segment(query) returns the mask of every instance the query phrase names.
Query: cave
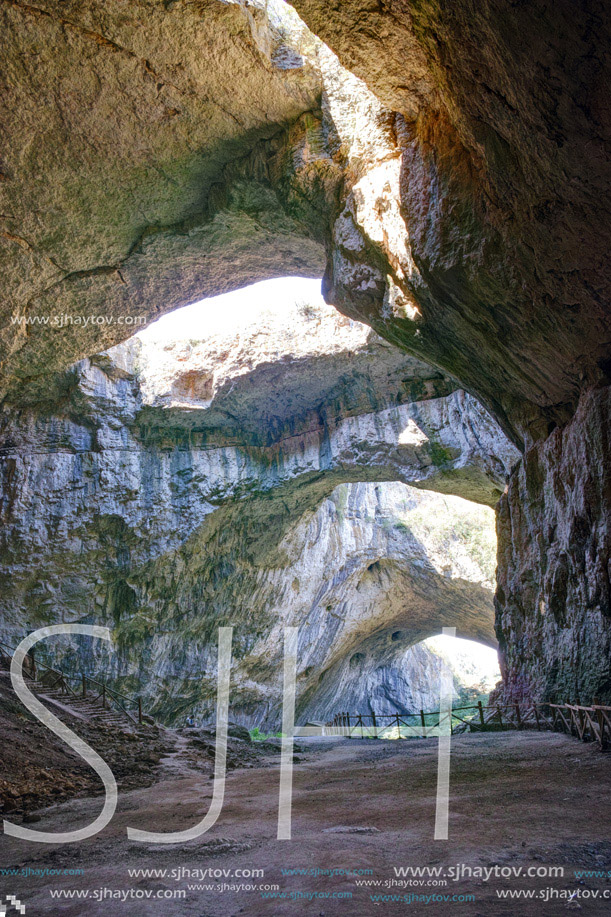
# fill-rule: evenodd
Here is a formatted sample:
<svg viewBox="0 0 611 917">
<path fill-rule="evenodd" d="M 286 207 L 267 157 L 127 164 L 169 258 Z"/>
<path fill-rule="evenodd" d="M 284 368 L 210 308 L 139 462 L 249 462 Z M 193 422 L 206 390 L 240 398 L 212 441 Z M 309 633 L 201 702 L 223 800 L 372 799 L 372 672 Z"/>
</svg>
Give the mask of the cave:
<svg viewBox="0 0 611 917">
<path fill-rule="evenodd" d="M 490 696 L 498 710 L 572 705 L 597 717 L 601 748 L 611 685 L 609 183 L 609 13 L 589 0 L 555 2 L 370 0 L 106 0 L 5 0 L 0 5 L 4 67 L 0 164 L 2 286 L 0 350 L 0 685 L 5 749 L 14 744 L 32 765 L 10 764 L 0 788 L 2 810 L 27 818 L 53 796 L 32 730 L 14 703 L 7 661 L 26 634 L 62 623 L 110 628 L 112 644 L 77 635 L 43 642 L 28 661 L 79 685 L 85 720 L 94 695 L 136 698 L 154 766 L 188 742 L 195 722 L 201 732 L 189 755 L 205 755 L 217 715 L 218 628 L 233 626 L 231 713 L 234 744 L 267 734 L 270 749 L 282 727 L 286 628 L 297 628 L 295 721 L 325 725 L 343 712 L 399 716 L 435 708 L 440 670 L 453 662 L 454 694 L 467 702 Z M 499 681 L 460 682 L 457 658 L 498 651 Z M 132 791 L 144 779 L 127 740 L 109 751 Z M 78 771 L 61 783 L 62 751 L 49 751 L 60 798 L 90 786 Z M 501 781 L 510 779 L 502 760 L 522 761 L 518 744 L 500 749 L 481 745 Z M 394 764 L 365 744 L 389 800 Z M 396 742 L 388 755 L 412 755 L 415 784 L 419 743 Z M 456 629 L 457 644 L 434 643 L 447 627 Z M 551 757 L 531 742 L 533 769 Z"/>
<path fill-rule="evenodd" d="M 493 600 L 496 544 L 493 507 L 519 454 L 481 405 L 442 374 L 390 345 L 367 325 L 341 315 L 321 297 L 319 280 L 285 277 L 176 310 L 112 348 L 72 365 L 55 384 L 69 395 L 56 415 L 21 414 L 4 428 L 23 464 L 14 467 L 4 537 L 5 561 L 11 573 L 1 597 L 6 644 L 16 646 L 24 633 L 58 620 L 111 626 L 116 641 L 112 653 L 80 637 L 42 644 L 39 658 L 74 676 L 87 671 L 124 692 L 136 692 L 149 713 L 168 725 L 215 721 L 215 629 L 220 625 L 235 626 L 233 720 L 268 732 L 280 728 L 281 628 L 300 628 L 296 707 L 301 721 L 331 719 L 337 708 L 366 713 L 377 702 L 380 713 L 434 708 L 438 657 L 417 645 L 452 624 L 461 635 L 496 647 Z M 409 701 L 411 681 L 432 685 L 428 696 L 420 689 L 418 707 Z"/>
</svg>

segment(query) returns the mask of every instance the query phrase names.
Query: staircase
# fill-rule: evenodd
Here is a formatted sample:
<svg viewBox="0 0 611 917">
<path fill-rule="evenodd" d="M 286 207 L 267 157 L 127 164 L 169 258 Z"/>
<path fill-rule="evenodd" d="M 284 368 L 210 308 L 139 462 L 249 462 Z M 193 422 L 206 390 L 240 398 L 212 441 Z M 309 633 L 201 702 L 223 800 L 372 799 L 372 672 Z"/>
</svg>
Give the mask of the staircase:
<svg viewBox="0 0 611 917">
<path fill-rule="evenodd" d="M 49 700 L 56 706 L 62 708 L 75 716 L 111 730 L 132 731 L 142 727 L 140 708 L 133 716 L 122 708 L 119 694 L 101 683 L 84 676 L 81 677 L 81 689 L 78 693 L 70 684 L 67 677 L 61 672 L 40 664 L 29 674 L 24 665 L 23 674 L 28 688 L 42 701 Z M 12 649 L 5 644 L 0 643 L 0 677 L 9 678 Z"/>
<path fill-rule="evenodd" d="M 66 708 L 77 715 L 96 722 L 107 727 L 122 730 L 133 729 L 138 723 L 120 709 L 104 705 L 100 697 L 79 695 L 68 692 L 61 688 L 47 688 L 43 681 L 28 679 L 30 689 L 42 699 L 49 699 Z"/>
</svg>

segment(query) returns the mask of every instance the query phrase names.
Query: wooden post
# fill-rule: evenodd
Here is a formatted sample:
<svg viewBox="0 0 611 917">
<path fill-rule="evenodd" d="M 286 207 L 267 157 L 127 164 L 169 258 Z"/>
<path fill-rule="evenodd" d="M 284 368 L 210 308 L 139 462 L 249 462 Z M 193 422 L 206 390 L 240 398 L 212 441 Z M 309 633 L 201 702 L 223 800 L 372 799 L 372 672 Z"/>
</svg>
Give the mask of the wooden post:
<svg viewBox="0 0 611 917">
<path fill-rule="evenodd" d="M 601 710 L 597 709 L 595 711 L 599 733 L 598 738 L 601 750 L 605 750 L 606 745 L 605 738 L 605 719 Z M 592 701 L 592 705 L 595 709 L 600 706 L 600 700 L 598 697 L 594 697 Z"/>
<path fill-rule="evenodd" d="M 102 701 L 103 707 L 105 710 L 106 706 L 106 687 L 104 684 L 102 687 Z"/>
<path fill-rule="evenodd" d="M 603 713 L 601 710 L 596 710 L 599 729 L 599 741 L 601 750 L 605 750 L 606 746 L 605 735 L 605 721 Z"/>
<path fill-rule="evenodd" d="M 84 673 L 82 675 L 82 696 L 86 698 L 86 677 Z"/>
<path fill-rule="evenodd" d="M 398 738 L 402 737 L 401 736 L 400 725 L 400 717 L 398 713 L 396 715 L 396 724 L 398 732 Z"/>
<path fill-rule="evenodd" d="M 352 737 L 351 733 L 350 720 L 350 715 L 348 711 L 346 714 L 346 723 L 348 731 L 348 737 L 350 738 Z"/>
<path fill-rule="evenodd" d="M 536 722 L 537 728 L 540 732 L 541 729 L 539 717 L 538 712 L 537 705 L 535 702 L 533 705 L 533 709 Z"/>
<path fill-rule="evenodd" d="M 607 746 L 607 743 L 605 739 L 605 727 L 606 725 L 604 716 L 602 710 L 597 710 L 596 714 L 598 718 L 598 739 L 600 743 L 600 750 L 604 751 Z"/>
<path fill-rule="evenodd" d="M 477 705 L 479 714 L 480 724 L 483 728 L 485 726 L 485 722 L 482 702 L 480 700 Z"/>
<path fill-rule="evenodd" d="M 573 712 L 567 706 L 569 702 L 565 700 L 564 704 L 565 712 L 568 712 L 569 720 L 569 734 L 574 735 L 576 734 Z"/>
<path fill-rule="evenodd" d="M 424 712 L 421 708 L 420 713 L 421 724 L 423 729 L 422 736 L 424 739 L 426 736 L 426 721 Z"/>
<path fill-rule="evenodd" d="M 517 727 L 520 730 L 522 725 L 521 720 L 520 712 L 519 703 L 515 704 Z"/>
<path fill-rule="evenodd" d="M 500 707 L 497 707 L 497 711 L 499 719 L 499 723 L 502 728 L 503 725 L 502 716 Z"/>
<path fill-rule="evenodd" d="M 142 725 L 143 720 L 142 711 L 142 701 L 140 697 L 138 699 L 138 720 L 140 725 Z"/>
<path fill-rule="evenodd" d="M 372 736 L 376 739 L 378 738 L 377 731 L 377 724 L 375 712 L 372 709 L 372 721 L 374 732 L 374 736 Z"/>
</svg>

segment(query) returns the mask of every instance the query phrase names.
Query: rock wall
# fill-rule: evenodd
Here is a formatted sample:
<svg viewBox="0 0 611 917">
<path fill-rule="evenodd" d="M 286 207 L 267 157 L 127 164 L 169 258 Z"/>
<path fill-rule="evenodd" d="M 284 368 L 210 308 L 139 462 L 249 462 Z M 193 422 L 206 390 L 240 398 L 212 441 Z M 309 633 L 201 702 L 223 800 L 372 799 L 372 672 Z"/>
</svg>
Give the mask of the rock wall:
<svg viewBox="0 0 611 917">
<path fill-rule="evenodd" d="M 482 400 L 527 455 L 500 507 L 497 630 L 505 650 L 508 690 L 543 697 L 609 697 L 608 576 L 608 419 L 600 389 L 610 383 L 609 261 L 608 181 L 604 151 L 611 125 L 605 87 L 609 80 L 610 13 L 592 2 L 515 3 L 493 0 L 476 6 L 451 0 L 370 4 L 364 0 L 329 5 L 321 0 L 295 0 L 294 5 L 310 27 L 396 116 L 397 158 L 374 168 L 347 191 L 344 211 L 334 225 L 334 251 L 326 272 L 327 296 L 345 312 L 372 324 L 386 338 L 452 373 Z"/>
<path fill-rule="evenodd" d="M 237 676 L 243 687 L 243 700 L 236 699 L 243 716 L 256 700 L 258 714 L 264 696 L 268 708 L 266 724 L 278 723 L 282 664 L 282 627 L 298 625 L 298 715 L 302 718 L 321 715 L 351 698 L 363 708 L 368 683 L 373 689 L 386 682 L 386 706 L 404 710 L 423 690 L 423 674 L 435 672 L 429 661 L 421 675 L 415 676 L 415 659 L 409 659 L 404 673 L 397 678 L 404 651 L 448 626 L 456 626 L 458 635 L 495 645 L 490 600 L 493 590 L 495 545 L 492 511 L 455 497 L 442 496 L 395 483 L 341 485 L 312 513 L 305 513 L 297 524 L 292 523 L 276 548 L 281 565 L 257 561 L 258 574 L 250 605 L 256 609 L 267 605 L 270 624 L 238 667 Z M 426 695 L 431 707 L 438 699 L 438 681 L 433 681 Z M 413 687 L 406 690 L 406 682 L 413 679 Z"/>
<path fill-rule="evenodd" d="M 460 0 L 390 0 L 378 4 L 355 0 L 330 5 L 324 0 L 294 0 L 293 5 L 311 28 L 395 115 L 396 156 L 346 190 L 344 217 L 335 226 L 335 248 L 326 270 L 328 295 L 342 310 L 373 324 L 380 333 L 457 377 L 488 406 L 517 442 L 547 437 L 549 424 L 562 426 L 575 410 L 581 393 L 592 385 L 609 382 L 610 317 L 607 306 L 611 277 L 604 253 L 609 246 L 608 180 L 604 150 L 611 132 L 611 120 L 607 97 L 611 16 L 595 2 L 486 0 L 477 6 Z M 345 223 L 356 229 L 358 243 L 343 240 Z M 359 273 L 370 278 L 366 286 L 358 284 Z"/>
<path fill-rule="evenodd" d="M 530 448 L 512 475 L 507 494 L 501 498 L 498 513 L 499 566 L 496 598 L 497 626 L 507 696 L 590 703 L 596 696 L 608 704 L 611 700 L 611 591 L 610 587 L 611 507 L 611 392 L 608 387 L 584 394 L 572 422 L 561 430 L 555 430 L 547 440 Z"/>
<path fill-rule="evenodd" d="M 2 414 L 0 511 L 1 615 L 3 636 L 13 645 L 28 628 L 59 621 L 105 621 L 115 632 L 116 651 L 61 641 L 48 653 L 70 669 L 104 672 L 125 690 L 143 693 L 148 707 L 169 720 L 194 710 L 207 717 L 213 711 L 216 627 L 227 622 L 235 626 L 234 714 L 251 723 L 277 722 L 283 624 L 300 626 L 300 693 L 312 698 L 299 709 L 318 704 L 317 686 L 324 674 L 371 636 L 400 631 L 404 649 L 452 622 L 467 636 L 493 643 L 492 604 L 494 540 L 490 505 L 495 503 L 517 453 L 482 407 L 435 370 L 397 351 L 365 327 L 349 321 L 330 308 L 286 308 L 279 321 L 221 333 L 204 341 L 174 340 L 161 345 L 145 336 L 81 363 L 64 377 L 62 414 L 43 416 L 30 409 Z M 368 654 L 371 671 L 392 667 L 377 650 Z M 446 494 L 455 492 L 480 501 L 476 504 Z"/>
<path fill-rule="evenodd" d="M 454 641 L 451 647 L 434 638 L 405 649 L 401 630 L 373 636 L 359 646 L 358 652 L 346 657 L 326 671 L 314 695 L 306 694 L 300 699 L 300 706 L 312 720 L 327 722 L 338 712 L 386 715 L 432 712 L 439 710 L 441 669 L 447 666 L 453 673 L 455 705 L 475 703 L 480 696 L 488 695 L 496 686 L 501 674 L 491 669 L 488 662 L 476 666 L 472 658 L 468 658 L 461 643 Z"/>
<path fill-rule="evenodd" d="M 319 0 L 295 0 L 312 33 L 287 4 L 202 2 L 195 5 L 109 2 L 38 3 L 35 7 L 15 1 L 2 7 L 9 91 L 5 135 L 9 141 L 0 192 L 3 196 L 6 324 L 3 389 L 19 397 L 13 380 L 44 388 L 41 376 L 130 336 L 133 317 L 151 317 L 190 301 L 277 274 L 319 275 L 326 262 L 326 293 L 335 306 L 375 327 L 382 336 L 450 373 L 486 405 L 518 444 L 540 438 L 569 419 L 583 390 L 608 380 L 608 227 L 603 149 L 609 126 L 606 99 L 608 16 L 592 4 L 487 2 L 476 16 L 468 3 L 370 3 L 360 0 L 329 6 Z M 100 324 L 52 323 L 58 315 L 107 317 Z M 316 36 L 325 39 L 354 76 Z M 28 158 L 35 137 L 39 152 Z"/>
<path fill-rule="evenodd" d="M 72 363 L 129 337 L 133 318 L 151 318 L 202 296 L 279 274 L 324 275 L 327 298 L 345 313 L 369 323 L 382 337 L 448 374 L 486 406 L 515 444 L 540 458 L 557 490 L 570 489 L 573 471 L 552 446 L 579 441 L 582 406 L 611 378 L 608 189 L 605 149 L 609 138 L 609 12 L 592 0 L 516 3 L 511 0 L 485 0 L 475 8 L 464 0 L 293 1 L 312 31 L 280 2 L 163 4 L 149 0 L 68 2 L 2 3 L 0 33 L 7 91 L 3 97 L 4 148 L 0 165 L 2 283 L 1 389 L 13 411 L 26 406 L 58 417 L 72 390 L 62 372 Z M 513 528 L 511 554 L 503 518 L 498 614 L 510 671 L 533 690 L 563 683 L 569 666 L 579 673 L 579 684 L 600 683 L 607 631 L 594 628 L 598 599 L 608 589 L 603 555 L 584 579 L 581 544 L 544 527 L 555 516 L 571 530 L 570 511 L 556 505 L 542 485 L 511 486 L 525 497 L 525 524 Z M 584 482 L 599 481 L 609 457 L 606 420 L 594 412 L 584 429 L 580 473 Z M 553 628 L 530 602 L 537 589 L 554 609 L 570 604 L 567 627 L 558 628 L 559 652 L 551 650 Z M 8 498 L 15 503 L 25 482 L 18 471 L 31 461 L 9 451 Z M 74 488 L 97 488 L 97 460 L 85 460 Z M 609 504 L 589 501 L 590 529 L 604 531 Z M 537 515 L 548 534 L 535 552 L 530 541 Z M 93 428 L 75 412 L 77 436 L 86 444 Z M 188 489 L 188 469 L 171 493 L 175 504 Z M 317 474 L 329 451 L 324 444 L 310 469 Z M 522 651 L 546 674 L 517 661 Z M 527 463 L 514 480 L 530 478 Z M 521 518 L 513 496 L 512 519 Z M 58 486 L 57 507 L 67 500 Z M 155 457 L 148 468 L 156 481 Z M 139 486 L 138 473 L 125 479 Z"/>
</svg>

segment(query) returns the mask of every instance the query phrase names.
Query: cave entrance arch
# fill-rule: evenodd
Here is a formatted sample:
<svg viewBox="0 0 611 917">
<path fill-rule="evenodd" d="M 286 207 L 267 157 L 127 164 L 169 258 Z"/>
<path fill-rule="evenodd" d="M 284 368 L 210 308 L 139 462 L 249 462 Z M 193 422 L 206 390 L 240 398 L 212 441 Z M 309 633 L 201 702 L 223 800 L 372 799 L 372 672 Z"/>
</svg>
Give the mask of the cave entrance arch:
<svg viewBox="0 0 611 917">
<path fill-rule="evenodd" d="M 402 352 L 322 301 L 319 281 L 303 278 L 295 281 L 277 279 L 219 300 L 208 300 L 167 316 L 122 344 L 80 362 L 72 370 L 68 394 L 75 399 L 63 415 L 40 425 L 39 481 L 56 474 L 65 506 L 75 509 L 63 521 L 65 531 L 79 525 L 89 547 L 75 564 L 64 536 L 49 523 L 47 540 L 35 556 L 40 576 L 62 615 L 78 617 L 86 606 L 117 631 L 120 661 L 94 660 L 130 689 L 143 659 L 158 659 L 162 649 L 167 659 L 182 659 L 180 673 L 168 693 L 162 664 L 156 678 L 146 677 L 146 708 L 172 723 L 192 713 L 201 718 L 213 717 L 213 702 L 200 687 L 212 663 L 206 626 L 223 614 L 241 636 L 238 679 L 257 688 L 238 697 L 232 713 L 248 725 L 272 725 L 279 708 L 269 701 L 281 663 L 274 654 L 275 628 L 297 624 L 304 636 L 298 675 L 298 713 L 316 710 L 334 672 L 348 657 L 356 674 L 368 655 L 359 644 L 384 637 L 395 650 L 447 624 L 481 639 L 493 639 L 491 585 L 494 569 L 482 570 L 482 551 L 492 556 L 492 511 L 510 454 L 497 458 L 499 431 L 480 406 L 439 371 Z M 5 598 L 9 623 L 12 608 L 27 606 L 26 581 L 16 576 Z M 75 572 L 67 590 L 57 576 L 68 561 Z M 78 421 L 86 406 L 87 423 L 95 425 L 98 449 L 89 447 L 91 429 Z M 45 495 L 32 488 L 25 491 L 33 507 L 45 506 Z M 23 523 L 15 517 L 8 537 L 20 541 Z M 104 576 L 92 583 L 91 569 L 104 562 Z M 59 434 L 67 447 L 58 455 L 53 447 Z M 414 628 L 415 608 L 422 619 Z"/>
</svg>

